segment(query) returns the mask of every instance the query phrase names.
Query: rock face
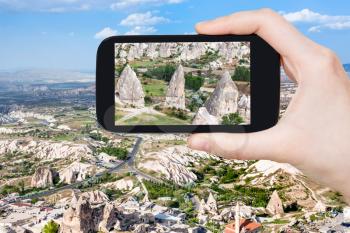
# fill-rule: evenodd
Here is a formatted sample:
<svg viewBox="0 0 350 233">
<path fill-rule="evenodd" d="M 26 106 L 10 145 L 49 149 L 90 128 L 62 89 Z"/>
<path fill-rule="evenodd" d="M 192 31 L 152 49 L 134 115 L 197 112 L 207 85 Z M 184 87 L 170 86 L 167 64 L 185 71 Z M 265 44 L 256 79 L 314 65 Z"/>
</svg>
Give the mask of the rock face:
<svg viewBox="0 0 350 233">
<path fill-rule="evenodd" d="M 116 210 L 114 205 L 110 203 L 107 203 L 104 208 L 103 211 L 102 219 L 98 225 L 98 230 L 101 232 L 110 232 L 114 227 L 118 220 L 116 214 Z"/>
<path fill-rule="evenodd" d="M 96 191 L 86 192 L 82 194 L 81 194 L 80 198 L 82 198 L 89 201 L 89 203 L 95 205 L 104 203 L 109 201 L 109 200 L 108 196 L 104 193 L 98 190 L 94 190 Z"/>
<path fill-rule="evenodd" d="M 230 75 L 228 71 L 225 71 L 222 76 L 215 88 L 214 91 L 205 104 L 206 109 L 208 110 L 209 114 L 220 118 L 225 115 L 231 113 L 235 113 L 238 107 L 237 105 L 239 92 L 237 87 L 232 80 Z"/>
<path fill-rule="evenodd" d="M 139 168 L 140 168 L 160 174 L 165 178 L 174 182 L 180 185 L 183 185 L 191 183 L 197 180 L 197 176 L 187 167 L 192 163 L 195 167 L 201 159 L 208 159 L 213 157 L 204 152 L 194 151 L 185 146 L 179 145 L 180 146 L 169 147 L 164 149 L 160 151 L 145 153 L 142 157 L 143 160 L 138 164 Z"/>
<path fill-rule="evenodd" d="M 69 184 L 75 183 L 75 182 L 84 180 L 87 176 L 93 175 L 95 172 L 95 168 L 93 165 L 81 163 L 79 162 L 73 162 L 73 163 L 59 172 L 60 181 L 64 183 Z"/>
<path fill-rule="evenodd" d="M 319 213 L 321 212 L 321 213 L 326 211 L 327 207 L 326 206 L 323 202 L 319 200 L 314 207 L 313 210 Z"/>
<path fill-rule="evenodd" d="M 273 216 L 283 214 L 284 212 L 282 202 L 276 190 L 272 193 L 272 195 L 268 204 L 266 208 L 267 212 L 271 215 Z"/>
<path fill-rule="evenodd" d="M 112 203 L 109 203 L 109 199 L 103 192 L 99 191 L 94 191 L 92 192 L 86 192 L 80 195 L 80 196 L 77 202 L 76 197 L 77 196 L 73 196 L 70 208 L 66 210 L 64 214 L 63 219 L 61 226 L 61 233 L 71 232 L 72 233 L 85 233 L 94 232 L 98 231 L 107 232 L 111 231 L 118 220 L 116 217 L 117 215 L 116 209 Z"/>
<path fill-rule="evenodd" d="M 93 158 L 91 149 L 87 145 L 83 144 L 77 144 L 69 142 L 58 142 L 44 141 L 22 140 L 0 140 L 0 154 L 12 153 L 16 151 L 21 152 L 32 153 L 36 158 L 49 160 L 58 159 L 70 158 L 71 159 L 80 159 L 81 157 L 88 158 Z"/>
<path fill-rule="evenodd" d="M 126 211 L 122 208 L 116 208 L 113 203 L 107 201 L 102 204 L 92 204 L 91 194 L 86 196 L 82 195 L 79 199 L 76 204 L 72 205 L 66 210 L 63 216 L 63 219 L 60 230 L 61 233 L 82 233 L 105 232 L 110 232 L 114 230 L 121 231 L 126 231 L 130 232 L 135 225 L 140 223 L 149 224 L 150 222 L 154 222 L 154 216 L 148 216 L 147 213 L 142 215 L 138 212 L 130 212 Z M 153 220 L 150 218 L 153 217 Z"/>
<path fill-rule="evenodd" d="M 3 233 L 16 233 L 16 231 L 12 229 L 9 225 L 1 224 L 0 227 L 0 232 Z"/>
<path fill-rule="evenodd" d="M 133 189 L 134 185 L 134 183 L 132 179 L 124 178 L 119 180 L 118 180 L 114 182 L 105 184 L 104 187 L 111 188 L 119 190 L 129 190 L 129 191 Z"/>
<path fill-rule="evenodd" d="M 204 55 L 207 49 L 205 45 L 202 43 L 193 43 L 189 45 L 184 45 L 181 52 L 180 57 L 181 60 L 185 61 L 197 59 Z"/>
<path fill-rule="evenodd" d="M 157 48 L 157 44 L 155 43 L 150 43 L 146 51 L 146 56 L 151 59 L 157 58 L 159 55 L 158 51 L 156 50 Z"/>
<path fill-rule="evenodd" d="M 289 164 L 285 163 L 278 163 L 273 161 L 267 160 L 259 160 L 259 161 L 251 165 L 249 169 L 255 169 L 261 176 L 268 177 L 272 174 L 276 173 L 278 170 L 282 170 L 282 171 L 287 173 L 291 175 L 296 175 L 303 174 L 298 169 Z"/>
<path fill-rule="evenodd" d="M 180 109 L 185 109 L 185 84 L 184 71 L 182 65 L 179 65 L 176 70 L 172 76 L 171 81 L 170 79 L 169 87 L 166 94 L 166 100 L 165 105 L 168 107 L 174 107 Z"/>
<path fill-rule="evenodd" d="M 80 198 L 78 202 L 75 207 L 71 207 L 65 211 L 60 229 L 61 229 L 61 233 L 71 232 L 72 233 L 86 233 L 95 232 L 96 230 L 95 224 L 94 222 L 95 218 L 99 219 L 101 217 L 97 216 L 96 217 L 97 212 L 101 213 L 101 211 L 97 211 L 93 209 L 88 201 L 81 198 Z"/>
<path fill-rule="evenodd" d="M 171 56 L 170 45 L 167 43 L 161 43 L 159 50 L 159 56 L 163 58 L 167 58 Z"/>
<path fill-rule="evenodd" d="M 216 117 L 209 114 L 209 113 L 205 107 L 202 107 L 198 109 L 198 111 L 195 116 L 192 122 L 193 125 L 218 125 L 219 123 Z"/>
<path fill-rule="evenodd" d="M 144 105 L 144 93 L 141 82 L 140 81 L 137 77 L 135 72 L 133 71 L 129 65 L 127 65 L 122 72 L 120 76 L 117 80 L 117 82 L 115 90 L 115 94 L 117 103 L 124 105 L 129 105 L 137 107 L 143 107 Z"/>
<path fill-rule="evenodd" d="M 54 179 L 56 175 L 56 173 L 51 169 L 47 167 L 41 167 L 37 169 L 32 177 L 31 182 L 31 187 L 39 188 L 43 188 L 50 187 L 54 185 Z"/>
</svg>

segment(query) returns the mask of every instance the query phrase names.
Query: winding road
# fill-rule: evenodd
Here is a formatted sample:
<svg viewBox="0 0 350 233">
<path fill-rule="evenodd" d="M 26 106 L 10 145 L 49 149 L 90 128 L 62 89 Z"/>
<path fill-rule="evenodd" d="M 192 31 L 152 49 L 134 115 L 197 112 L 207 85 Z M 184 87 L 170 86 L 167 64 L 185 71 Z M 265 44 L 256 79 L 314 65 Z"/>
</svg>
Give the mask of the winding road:
<svg viewBox="0 0 350 233">
<path fill-rule="evenodd" d="M 64 190 L 76 188 L 84 184 L 93 183 L 95 179 L 101 177 L 107 173 L 115 173 L 119 171 L 126 166 L 127 166 L 128 170 L 136 175 L 137 175 L 147 180 L 151 180 L 158 183 L 163 183 L 163 181 L 157 178 L 153 177 L 138 170 L 135 166 L 135 158 L 138 152 L 143 141 L 143 137 L 136 137 L 135 136 L 136 140 L 132 149 L 129 153 L 128 157 L 129 158 L 116 166 L 105 171 L 99 173 L 94 176 L 89 178 L 82 181 L 67 185 L 49 190 L 44 191 L 31 194 L 24 195 L 17 198 L 17 201 L 28 199 L 40 198 L 42 197 L 49 196 L 62 191 Z"/>
</svg>

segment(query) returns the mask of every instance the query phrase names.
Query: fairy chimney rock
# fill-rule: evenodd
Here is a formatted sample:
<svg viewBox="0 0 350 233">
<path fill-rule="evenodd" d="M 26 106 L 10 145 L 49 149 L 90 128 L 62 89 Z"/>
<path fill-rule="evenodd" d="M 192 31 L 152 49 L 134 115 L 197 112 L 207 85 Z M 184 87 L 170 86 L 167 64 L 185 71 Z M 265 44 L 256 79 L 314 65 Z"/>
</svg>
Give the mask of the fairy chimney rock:
<svg viewBox="0 0 350 233">
<path fill-rule="evenodd" d="M 31 187 L 40 188 L 45 188 L 50 187 L 54 185 L 54 181 L 56 174 L 53 170 L 48 167 L 39 167 L 35 172 L 31 180 Z"/>
<path fill-rule="evenodd" d="M 173 75 L 170 81 L 168 90 L 167 91 L 165 105 L 168 107 L 174 107 L 180 109 L 185 109 L 185 84 L 184 71 L 182 65 L 179 65 Z"/>
<path fill-rule="evenodd" d="M 276 190 L 272 193 L 272 194 L 268 204 L 266 208 L 267 212 L 271 215 L 273 216 L 282 214 L 284 213 L 282 201 L 279 196 Z"/>
<path fill-rule="evenodd" d="M 165 43 L 161 43 L 159 50 L 159 56 L 163 58 L 167 58 L 171 56 L 171 52 L 169 44 Z"/>
<path fill-rule="evenodd" d="M 205 107 L 200 107 L 194 118 L 192 122 L 193 125 L 218 125 L 219 123 L 216 117 L 209 114 L 209 113 Z"/>
<path fill-rule="evenodd" d="M 124 105 L 128 105 L 138 107 L 143 107 L 144 105 L 144 93 L 141 82 L 140 81 L 137 77 L 136 74 L 129 65 L 126 65 L 120 76 L 117 81 L 116 88 L 116 94 L 115 92 L 117 104 L 118 103 Z"/>
<path fill-rule="evenodd" d="M 212 193 L 210 193 L 208 197 L 207 202 L 206 204 L 209 212 L 212 213 L 216 213 L 218 210 L 217 203 Z"/>
<path fill-rule="evenodd" d="M 230 75 L 228 71 L 225 71 L 216 86 L 214 91 L 205 104 L 206 109 L 208 110 L 209 114 L 220 118 L 226 114 L 233 113 L 237 112 L 238 104 L 237 105 L 238 99 L 238 94 L 239 96 L 238 88 L 232 80 Z"/>
</svg>

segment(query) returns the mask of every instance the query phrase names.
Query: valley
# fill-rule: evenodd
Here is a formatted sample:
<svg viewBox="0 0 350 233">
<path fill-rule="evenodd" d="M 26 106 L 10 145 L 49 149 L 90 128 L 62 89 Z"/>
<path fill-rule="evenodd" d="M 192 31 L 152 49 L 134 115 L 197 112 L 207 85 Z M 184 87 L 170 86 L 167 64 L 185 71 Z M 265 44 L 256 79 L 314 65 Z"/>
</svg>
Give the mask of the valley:
<svg viewBox="0 0 350 233">
<path fill-rule="evenodd" d="M 250 120 L 250 42 L 192 42 L 180 42 L 178 43 L 131 43 L 115 45 L 115 124 L 120 125 L 133 125 L 137 124 L 146 125 L 213 125 L 224 124 L 228 125 L 249 124 Z"/>
<path fill-rule="evenodd" d="M 24 91 L 2 90 L 2 98 L 9 96 L 17 96 L 19 100 L 2 101 L 0 132 L 0 232 L 41 232 L 44 226 L 58 226 L 61 233 L 120 232 L 230 232 L 237 216 L 258 232 L 326 232 L 330 230 L 347 232 L 349 220 L 349 207 L 343 202 L 341 194 L 315 183 L 293 166 L 269 161 L 232 161 L 224 160 L 214 155 L 189 149 L 186 145 L 187 134 L 166 134 L 124 135 L 113 134 L 100 129 L 96 123 L 92 86 L 84 84 L 61 90 L 45 89 L 45 95 L 38 94 L 38 90 L 29 89 L 24 97 Z M 283 81 L 281 99 L 281 116 L 286 108 L 296 88 L 294 84 Z M 125 121 L 130 120 L 127 114 L 138 114 L 131 108 L 123 116 Z M 51 96 L 50 104 L 41 103 L 47 96 Z M 21 104 L 20 98 L 25 98 L 28 104 Z M 73 104 L 68 104 L 69 99 L 74 99 Z"/>
</svg>

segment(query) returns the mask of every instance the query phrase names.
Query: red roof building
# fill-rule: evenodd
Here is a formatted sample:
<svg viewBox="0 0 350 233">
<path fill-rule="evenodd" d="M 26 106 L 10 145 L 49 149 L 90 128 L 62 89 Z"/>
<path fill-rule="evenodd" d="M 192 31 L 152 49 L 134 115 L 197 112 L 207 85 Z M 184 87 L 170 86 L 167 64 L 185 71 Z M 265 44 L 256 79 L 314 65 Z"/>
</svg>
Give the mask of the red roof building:
<svg viewBox="0 0 350 233">
<path fill-rule="evenodd" d="M 257 233 L 261 231 L 262 227 L 262 226 L 260 223 L 252 221 L 247 219 L 241 218 L 240 221 L 240 231 L 242 231 L 246 233 Z M 224 231 L 224 233 L 238 233 L 240 232 L 235 232 L 235 224 L 234 222 L 232 223 L 227 225 Z"/>
</svg>

